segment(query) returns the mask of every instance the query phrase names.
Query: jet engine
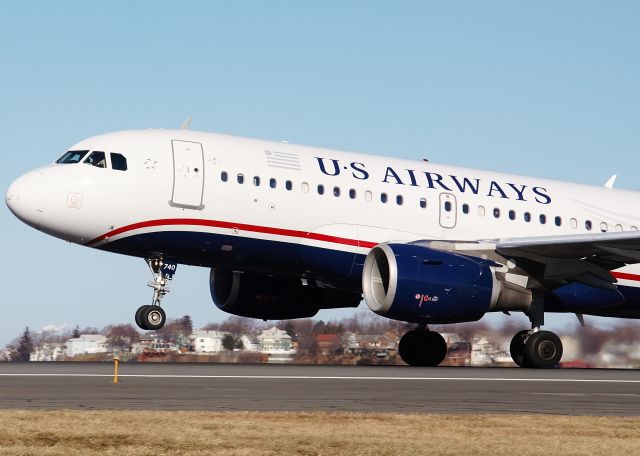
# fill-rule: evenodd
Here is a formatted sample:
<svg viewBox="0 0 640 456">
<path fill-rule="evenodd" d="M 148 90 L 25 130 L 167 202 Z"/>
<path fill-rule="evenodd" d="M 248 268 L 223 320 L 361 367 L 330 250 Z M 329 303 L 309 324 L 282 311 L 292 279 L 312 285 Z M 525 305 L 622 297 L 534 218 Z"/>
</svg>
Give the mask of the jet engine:
<svg viewBox="0 0 640 456">
<path fill-rule="evenodd" d="M 525 310 L 531 305 L 531 295 L 529 290 L 516 290 L 497 279 L 495 270 L 499 265 L 491 261 L 454 252 L 438 250 L 414 244 L 389 244 L 376 245 L 369 253 L 365 261 L 362 279 L 364 298 L 370 309 L 380 315 L 398 320 L 416 323 L 453 323 L 479 320 L 489 310 Z"/>
<path fill-rule="evenodd" d="M 311 285 L 303 285 L 300 279 L 274 276 L 268 276 L 214 268 L 210 274 L 210 291 L 215 305 L 221 310 L 236 315 L 267 320 L 305 318 L 314 316 L 320 309 L 351 307 L 357 307 L 362 299 L 361 295 L 337 290 L 330 288 L 322 288 Z"/>
</svg>

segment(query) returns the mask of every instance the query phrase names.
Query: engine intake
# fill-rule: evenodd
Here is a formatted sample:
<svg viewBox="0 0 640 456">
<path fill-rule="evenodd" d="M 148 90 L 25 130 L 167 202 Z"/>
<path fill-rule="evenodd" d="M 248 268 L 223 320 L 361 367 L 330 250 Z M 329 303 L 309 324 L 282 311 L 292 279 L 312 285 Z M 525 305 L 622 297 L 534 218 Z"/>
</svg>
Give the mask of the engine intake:
<svg viewBox="0 0 640 456">
<path fill-rule="evenodd" d="M 309 285 L 302 285 L 300 279 L 295 278 L 266 276 L 214 268 L 210 274 L 210 292 L 215 305 L 221 310 L 236 315 L 267 320 L 305 318 L 312 317 L 321 309 L 348 307 L 357 307 L 362 299 L 359 294 L 350 293 L 328 288 L 321 288 Z"/>
<path fill-rule="evenodd" d="M 452 323 L 478 320 L 497 303 L 500 290 L 500 286 L 491 267 L 493 263 L 489 261 L 456 253 L 437 250 L 417 245 L 407 244 L 380 244 L 371 250 L 365 261 L 362 279 L 364 298 L 370 309 L 378 314 L 389 318 L 416 323 Z"/>
</svg>

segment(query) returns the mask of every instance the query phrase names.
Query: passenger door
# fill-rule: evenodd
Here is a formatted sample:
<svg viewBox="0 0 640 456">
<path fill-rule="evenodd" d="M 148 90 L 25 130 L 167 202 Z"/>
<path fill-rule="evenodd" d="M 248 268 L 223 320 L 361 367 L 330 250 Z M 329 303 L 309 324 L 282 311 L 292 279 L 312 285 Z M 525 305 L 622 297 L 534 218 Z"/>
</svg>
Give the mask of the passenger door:
<svg viewBox="0 0 640 456">
<path fill-rule="evenodd" d="M 204 158 L 202 145 L 200 143 L 176 140 L 172 140 L 173 158 L 173 168 L 174 172 L 172 197 L 170 203 L 173 206 L 183 207 L 195 209 L 203 209 L 204 171 Z"/>
</svg>

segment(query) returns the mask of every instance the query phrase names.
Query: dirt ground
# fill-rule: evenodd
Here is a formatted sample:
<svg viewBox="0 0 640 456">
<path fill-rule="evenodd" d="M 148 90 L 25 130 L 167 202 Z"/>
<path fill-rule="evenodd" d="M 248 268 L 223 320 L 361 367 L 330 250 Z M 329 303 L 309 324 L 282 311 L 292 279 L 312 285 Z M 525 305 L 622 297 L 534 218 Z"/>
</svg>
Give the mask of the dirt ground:
<svg viewBox="0 0 640 456">
<path fill-rule="evenodd" d="M 6 411 L 0 411 L 0 454 L 4 456 L 51 455 L 233 455 L 414 455 L 564 455 L 640 455 L 640 418 L 602 417 L 578 417 L 543 415 L 435 415 L 413 414 L 201 412 L 89 411 Z"/>
</svg>

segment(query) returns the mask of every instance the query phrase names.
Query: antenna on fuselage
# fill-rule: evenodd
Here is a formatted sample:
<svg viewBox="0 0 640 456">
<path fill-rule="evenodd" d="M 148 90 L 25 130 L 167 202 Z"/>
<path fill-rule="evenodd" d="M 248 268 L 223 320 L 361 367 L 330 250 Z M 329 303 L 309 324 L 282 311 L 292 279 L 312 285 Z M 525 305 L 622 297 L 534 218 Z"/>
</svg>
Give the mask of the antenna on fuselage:
<svg viewBox="0 0 640 456">
<path fill-rule="evenodd" d="M 605 185 L 606 188 L 611 189 L 612 189 L 615 182 L 617 178 L 617 175 L 614 174 L 607 182 Z"/>
<path fill-rule="evenodd" d="M 180 129 L 183 130 L 189 130 L 191 126 L 192 121 L 192 117 L 190 114 L 185 121 L 181 124 Z"/>
</svg>

